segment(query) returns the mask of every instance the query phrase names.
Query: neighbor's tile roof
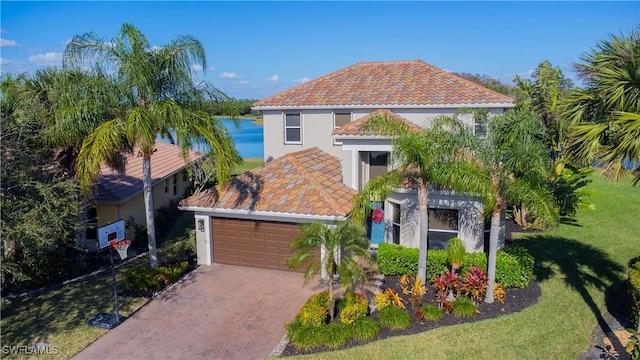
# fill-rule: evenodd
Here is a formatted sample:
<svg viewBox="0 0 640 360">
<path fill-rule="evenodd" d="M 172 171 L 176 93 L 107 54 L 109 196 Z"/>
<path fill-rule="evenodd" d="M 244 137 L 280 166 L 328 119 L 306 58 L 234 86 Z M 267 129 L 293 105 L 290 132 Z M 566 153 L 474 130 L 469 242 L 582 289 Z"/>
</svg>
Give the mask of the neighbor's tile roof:
<svg viewBox="0 0 640 360">
<path fill-rule="evenodd" d="M 389 120 L 401 123 L 416 131 L 420 130 L 420 126 L 401 117 L 387 109 L 378 109 L 378 110 L 345 125 L 335 129 L 332 133 L 334 135 L 357 135 L 361 136 L 368 135 L 383 135 L 381 131 L 371 131 L 363 129 L 363 125 L 374 116 L 388 116 Z"/>
<path fill-rule="evenodd" d="M 143 189 L 142 176 L 142 163 L 143 157 L 139 155 L 138 150 L 133 153 L 126 156 L 126 163 L 125 174 L 120 174 L 116 171 L 103 164 L 101 167 L 101 174 L 94 189 L 95 200 L 99 202 L 117 202 L 126 200 L 135 195 L 142 193 Z M 185 163 L 182 157 L 180 147 L 175 145 L 160 142 L 156 142 L 154 152 L 151 157 L 151 170 L 152 184 L 154 185 L 171 175 L 181 170 L 185 167 Z M 202 153 L 194 151 L 189 151 L 189 160 L 193 161 L 202 156 Z"/>
<path fill-rule="evenodd" d="M 341 165 L 339 159 L 315 147 L 309 149 L 287 154 L 249 172 L 239 175 L 228 184 L 220 194 L 217 188 L 209 188 L 180 202 L 181 206 L 225 209 L 248 210 L 296 214 L 336 216 L 346 216 L 351 209 L 351 202 L 357 191 L 343 184 L 342 180 Z M 252 198 L 258 201 L 252 206 Z M 252 192 L 258 196 L 251 196 Z"/>
<path fill-rule="evenodd" d="M 412 61 L 374 62 L 361 62 L 305 83 L 254 103 L 255 108 L 276 108 L 286 106 L 371 106 L 377 107 L 406 106 L 450 105 L 469 106 L 481 104 L 512 104 L 515 100 L 419 60 Z"/>
</svg>

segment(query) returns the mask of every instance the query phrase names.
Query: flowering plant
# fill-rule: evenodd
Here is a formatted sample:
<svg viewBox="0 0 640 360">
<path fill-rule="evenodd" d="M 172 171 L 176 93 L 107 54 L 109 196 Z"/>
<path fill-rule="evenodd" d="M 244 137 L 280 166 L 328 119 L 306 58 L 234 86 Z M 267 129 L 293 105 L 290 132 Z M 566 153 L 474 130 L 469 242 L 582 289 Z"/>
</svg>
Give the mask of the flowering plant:
<svg viewBox="0 0 640 360">
<path fill-rule="evenodd" d="M 377 207 L 372 213 L 372 220 L 374 223 L 378 223 L 382 222 L 384 215 L 384 213 L 381 207 Z"/>
</svg>

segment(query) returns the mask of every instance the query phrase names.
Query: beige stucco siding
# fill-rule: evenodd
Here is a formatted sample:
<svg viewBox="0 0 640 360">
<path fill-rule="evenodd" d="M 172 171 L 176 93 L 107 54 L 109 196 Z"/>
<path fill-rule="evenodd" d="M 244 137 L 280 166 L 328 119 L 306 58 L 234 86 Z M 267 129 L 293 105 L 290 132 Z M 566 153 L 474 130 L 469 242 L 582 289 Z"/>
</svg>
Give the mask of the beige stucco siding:
<svg viewBox="0 0 640 360">
<path fill-rule="evenodd" d="M 143 194 L 142 192 L 121 204 L 104 204 L 98 203 L 96 206 L 98 222 L 98 227 L 103 226 L 122 219 L 126 221 L 132 216 L 138 224 L 145 225 L 145 211 Z M 177 191 L 175 197 L 173 190 L 173 176 L 169 176 L 169 181 L 168 192 L 165 192 L 165 184 L 163 180 L 154 185 L 152 191 L 154 199 L 154 211 L 168 204 L 172 200 L 178 200 L 182 198 L 189 185 L 188 180 L 185 180 L 180 171 L 177 175 Z M 133 231 L 129 228 L 125 234 L 129 238 L 133 236 Z"/>
</svg>

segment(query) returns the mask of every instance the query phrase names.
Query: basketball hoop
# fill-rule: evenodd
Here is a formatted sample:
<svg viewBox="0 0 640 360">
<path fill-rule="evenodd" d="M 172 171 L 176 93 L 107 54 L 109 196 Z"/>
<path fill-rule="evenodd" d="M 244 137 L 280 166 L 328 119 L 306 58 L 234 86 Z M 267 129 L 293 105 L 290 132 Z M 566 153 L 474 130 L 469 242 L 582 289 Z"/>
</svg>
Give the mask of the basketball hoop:
<svg viewBox="0 0 640 360">
<path fill-rule="evenodd" d="M 112 247 L 116 249 L 121 259 L 123 260 L 128 257 L 127 251 L 132 241 L 128 239 L 124 239 L 120 241 L 112 240 L 110 243 Z"/>
</svg>

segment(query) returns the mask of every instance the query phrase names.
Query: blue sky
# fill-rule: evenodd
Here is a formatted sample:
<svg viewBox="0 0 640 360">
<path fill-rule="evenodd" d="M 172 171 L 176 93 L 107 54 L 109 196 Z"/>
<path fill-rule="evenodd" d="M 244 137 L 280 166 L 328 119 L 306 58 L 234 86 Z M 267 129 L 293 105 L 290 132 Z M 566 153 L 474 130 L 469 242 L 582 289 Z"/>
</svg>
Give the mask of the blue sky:
<svg viewBox="0 0 640 360">
<path fill-rule="evenodd" d="M 598 41 L 613 33 L 628 32 L 640 23 L 640 2 L 293 2 L 30 2 L 16 2 L 1 0 L 1 73 L 28 72 L 46 66 L 60 66 L 65 45 L 75 35 L 93 31 L 104 38 L 114 38 L 122 22 L 132 23 L 144 33 L 152 45 L 160 46 L 178 35 L 192 35 L 202 42 L 206 52 L 208 68 L 202 76 L 232 97 L 259 99 L 361 61 L 403 60 L 418 59 L 450 71 L 484 74 L 510 83 L 516 74 L 528 75 L 543 59 L 561 67 L 567 76 L 573 77 L 572 65 Z"/>
</svg>

